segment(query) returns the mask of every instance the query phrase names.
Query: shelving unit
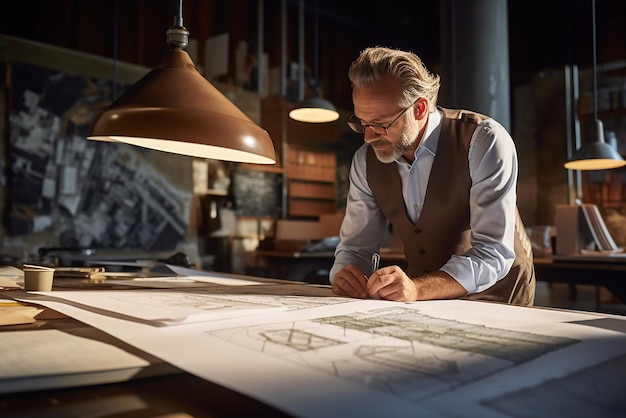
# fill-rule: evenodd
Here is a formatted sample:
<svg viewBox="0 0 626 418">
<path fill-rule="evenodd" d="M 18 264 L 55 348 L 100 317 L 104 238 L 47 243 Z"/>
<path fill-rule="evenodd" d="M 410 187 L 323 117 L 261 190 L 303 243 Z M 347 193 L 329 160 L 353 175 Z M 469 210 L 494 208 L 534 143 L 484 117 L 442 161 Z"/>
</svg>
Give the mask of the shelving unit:
<svg viewBox="0 0 626 418">
<path fill-rule="evenodd" d="M 318 216 L 322 214 L 333 214 L 336 209 L 336 155 L 329 151 L 317 151 L 306 149 L 296 146 L 288 145 L 286 174 L 288 183 L 287 191 L 288 197 L 288 214 L 292 217 L 301 217 Z"/>
<path fill-rule="evenodd" d="M 270 134 L 280 158 L 280 164 L 283 168 L 283 212 L 286 218 L 315 218 L 325 214 L 336 213 L 336 180 L 337 166 L 335 146 L 340 139 L 340 121 L 320 124 L 298 122 L 290 119 L 287 113 L 293 108 L 293 104 L 279 97 L 264 99 L 262 106 L 262 125 Z"/>
</svg>

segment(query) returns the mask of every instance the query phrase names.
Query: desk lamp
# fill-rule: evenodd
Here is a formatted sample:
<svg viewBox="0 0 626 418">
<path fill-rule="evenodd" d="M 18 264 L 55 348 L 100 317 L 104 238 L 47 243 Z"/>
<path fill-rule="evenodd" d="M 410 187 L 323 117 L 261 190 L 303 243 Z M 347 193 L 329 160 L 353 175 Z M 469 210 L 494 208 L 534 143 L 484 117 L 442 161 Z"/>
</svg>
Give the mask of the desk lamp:
<svg viewBox="0 0 626 418">
<path fill-rule="evenodd" d="M 592 0 L 593 56 L 593 113 L 594 119 L 591 134 L 592 141 L 588 142 L 575 151 L 571 159 L 564 164 L 564 168 L 572 170 L 596 170 L 611 169 L 626 166 L 626 162 L 615 148 L 606 143 L 604 139 L 603 123 L 598 119 L 597 104 L 597 75 L 596 42 L 596 31 L 595 0 Z"/>
<path fill-rule="evenodd" d="M 183 26 L 182 11 L 182 0 L 179 0 L 173 26 L 166 31 L 166 39 L 169 50 L 163 62 L 132 86 L 96 119 L 88 139 L 124 143 L 162 151 L 196 157 L 248 163 L 275 164 L 275 152 L 270 135 L 241 111 L 198 72 L 185 49 L 188 43 L 189 31 Z"/>
<path fill-rule="evenodd" d="M 315 15 L 316 23 L 315 46 L 315 63 L 316 67 L 315 74 L 315 97 L 300 101 L 293 110 L 289 111 L 289 118 L 299 121 L 310 123 L 323 123 L 335 121 L 339 118 L 339 114 L 334 106 L 331 102 L 320 97 L 321 93 L 320 83 L 318 77 L 319 55 L 319 36 L 318 32 L 319 24 L 318 2 L 316 2 L 316 11 Z M 304 73 L 304 23 L 303 0 L 300 0 L 299 46 L 300 54 L 300 94 L 303 95 Z"/>
</svg>

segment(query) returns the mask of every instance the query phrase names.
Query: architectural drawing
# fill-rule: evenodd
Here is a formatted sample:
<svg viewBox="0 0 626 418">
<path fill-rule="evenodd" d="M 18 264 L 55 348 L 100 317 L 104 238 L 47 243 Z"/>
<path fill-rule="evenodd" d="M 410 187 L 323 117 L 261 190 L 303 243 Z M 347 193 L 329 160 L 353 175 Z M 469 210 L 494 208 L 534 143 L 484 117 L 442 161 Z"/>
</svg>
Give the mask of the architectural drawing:
<svg viewBox="0 0 626 418">
<path fill-rule="evenodd" d="M 492 374 L 517 365 L 577 342 L 572 339 L 499 329 L 429 316 L 413 309 L 399 307 L 300 321 L 218 330 L 209 333 L 214 336 L 246 348 L 267 354 L 350 381 L 368 386 L 416 403 L 465 385 Z"/>
<path fill-rule="evenodd" d="M 268 286 L 236 286 L 208 285 L 203 288 L 168 290 L 145 290 L 135 291 L 129 290 L 102 292 L 77 292 L 69 291 L 56 294 L 57 298 L 69 300 L 87 297 L 94 308 L 120 315 L 123 311 L 128 319 L 133 318 L 159 326 L 219 320 L 248 315 L 255 313 L 278 311 L 293 311 L 339 304 L 354 301 L 354 299 L 324 296 L 326 288 L 317 296 L 313 294 L 303 297 L 302 292 L 305 288 L 300 284 L 292 285 L 291 284 Z"/>
<path fill-rule="evenodd" d="M 328 289 L 297 285 L 215 286 L 207 296 L 223 306 L 244 306 L 243 301 L 256 301 L 268 307 L 273 299 L 282 300 L 284 307 L 269 308 L 267 316 L 249 309 L 233 316 L 223 310 L 206 311 L 203 318 L 185 326 L 154 326 L 154 322 L 133 318 L 165 318 L 168 302 L 181 298 L 201 309 L 204 293 L 185 289 L 174 291 L 65 291 L 39 298 L 37 294 L 20 300 L 36 302 L 78 319 L 169 363 L 180 369 L 276 406 L 290 415 L 302 417 L 430 417 L 467 417 L 512 418 L 524 416 L 623 417 L 626 406 L 622 383 L 626 368 L 624 320 L 580 312 L 536 309 L 461 300 L 410 303 L 334 298 Z M 114 300 L 122 295 L 145 305 Z M 162 294 L 172 299 L 150 299 L 149 294 Z M 305 304 L 304 299 L 310 299 L 310 309 L 297 309 Z"/>
</svg>

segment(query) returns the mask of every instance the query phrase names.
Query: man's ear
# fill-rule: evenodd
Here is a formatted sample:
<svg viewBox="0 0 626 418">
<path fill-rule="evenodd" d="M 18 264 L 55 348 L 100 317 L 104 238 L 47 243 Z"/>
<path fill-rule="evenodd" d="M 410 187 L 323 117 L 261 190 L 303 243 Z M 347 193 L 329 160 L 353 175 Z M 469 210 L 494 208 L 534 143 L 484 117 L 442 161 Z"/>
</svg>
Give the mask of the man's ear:
<svg viewBox="0 0 626 418">
<path fill-rule="evenodd" d="M 423 98 L 419 98 L 414 107 L 414 115 L 416 119 L 422 119 L 427 116 L 428 112 L 428 108 L 429 108 L 427 99 Z"/>
</svg>

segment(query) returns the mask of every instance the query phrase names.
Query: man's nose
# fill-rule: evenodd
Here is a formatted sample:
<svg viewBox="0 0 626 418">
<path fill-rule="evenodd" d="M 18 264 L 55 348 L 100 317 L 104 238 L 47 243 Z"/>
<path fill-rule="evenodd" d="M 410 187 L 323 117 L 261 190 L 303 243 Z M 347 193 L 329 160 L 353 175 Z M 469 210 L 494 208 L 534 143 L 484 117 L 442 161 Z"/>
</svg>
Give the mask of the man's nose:
<svg viewBox="0 0 626 418">
<path fill-rule="evenodd" d="M 366 127 L 364 133 L 364 142 L 368 144 L 377 140 L 380 138 L 380 135 L 375 132 L 372 128 L 368 127 Z"/>
</svg>

